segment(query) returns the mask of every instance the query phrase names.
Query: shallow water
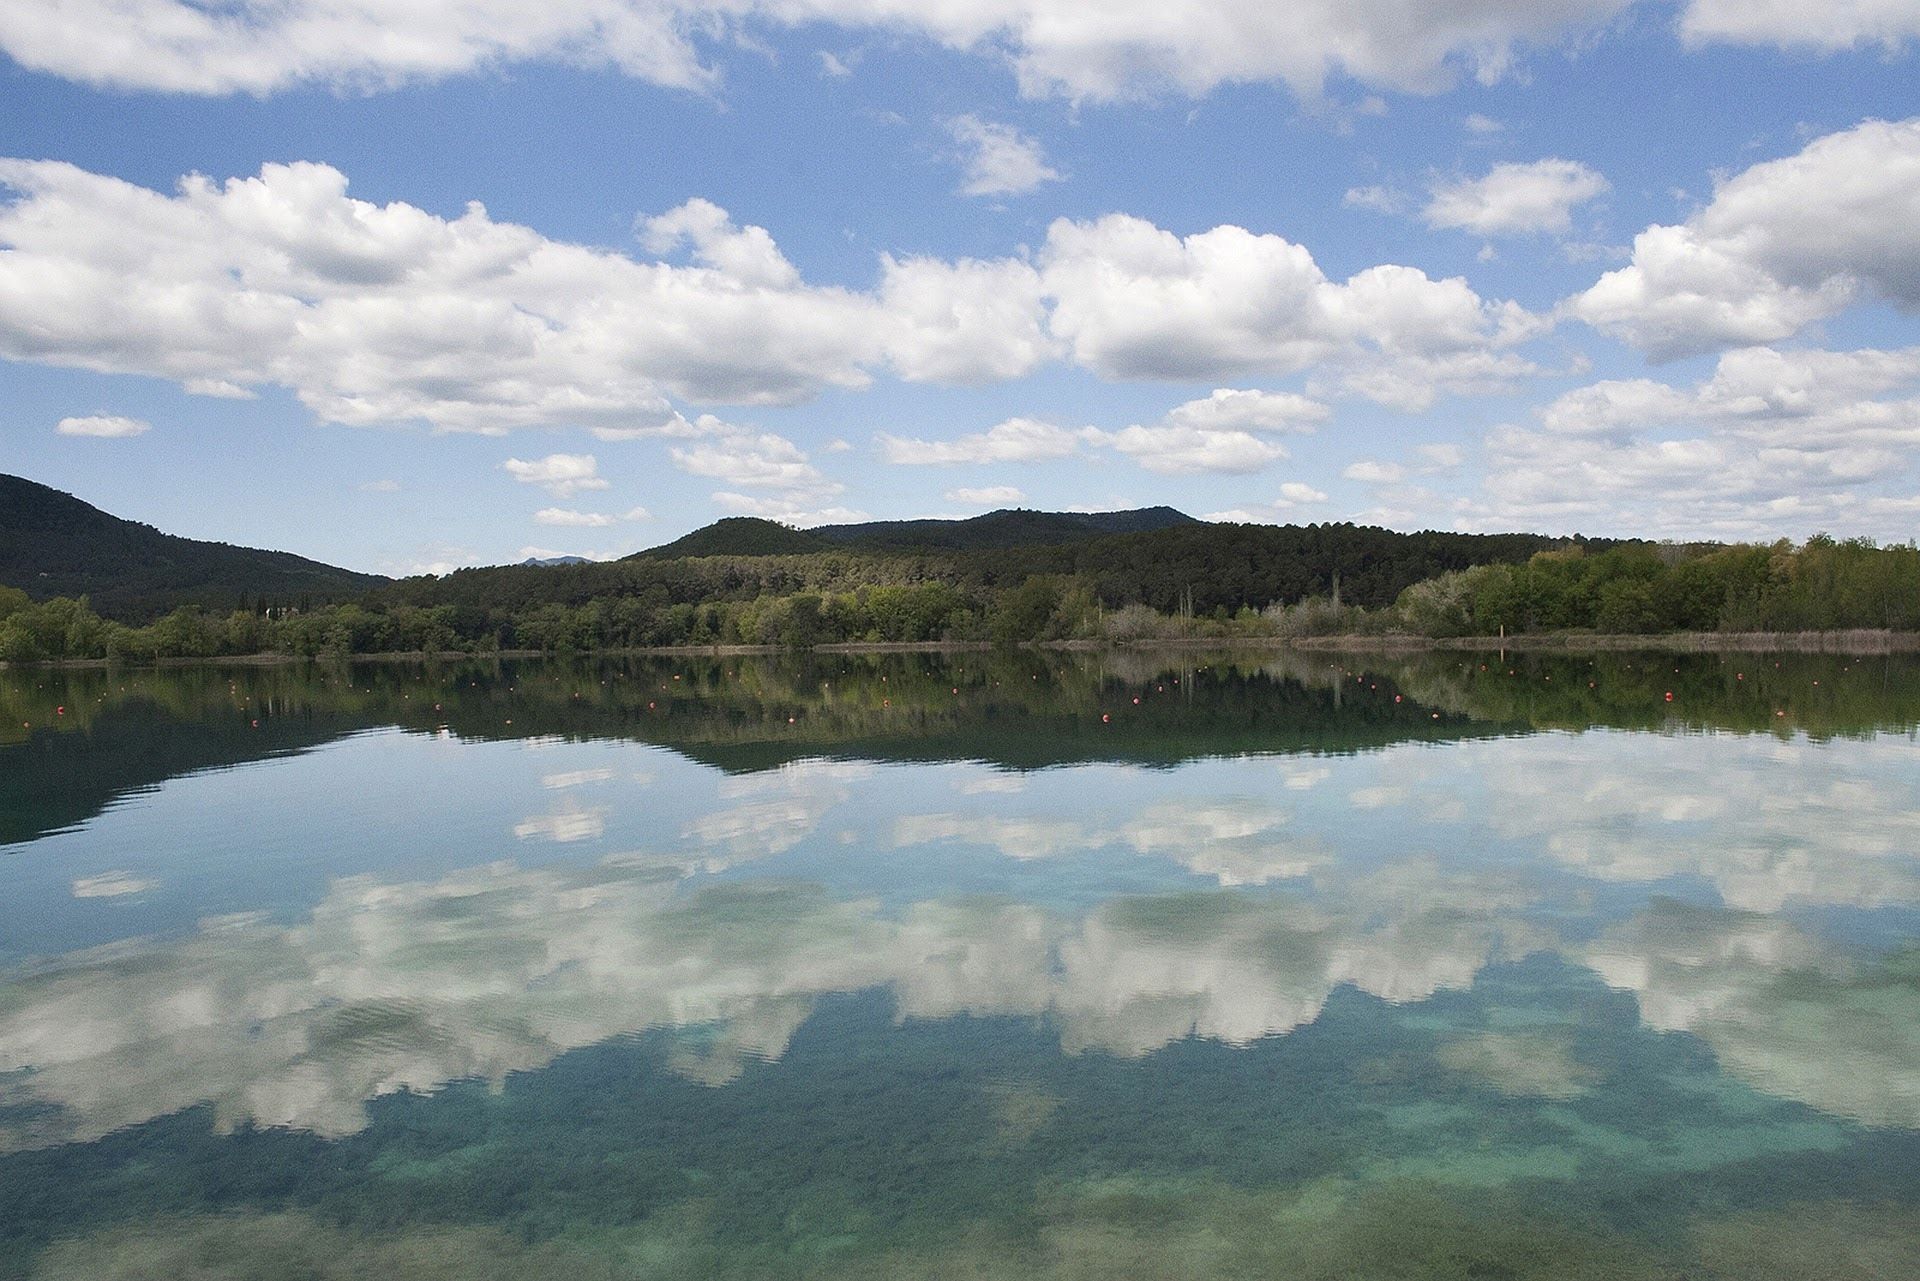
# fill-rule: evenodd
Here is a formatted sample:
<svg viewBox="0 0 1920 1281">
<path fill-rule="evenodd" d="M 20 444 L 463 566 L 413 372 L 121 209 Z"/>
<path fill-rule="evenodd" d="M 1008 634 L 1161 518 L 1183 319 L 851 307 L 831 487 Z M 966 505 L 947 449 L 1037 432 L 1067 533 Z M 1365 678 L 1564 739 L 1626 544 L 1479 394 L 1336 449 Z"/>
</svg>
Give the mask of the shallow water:
<svg viewBox="0 0 1920 1281">
<path fill-rule="evenodd" d="M 1910 1278 L 1920 1249 L 1920 664 L 1909 658 L 1686 656 L 1173 657 L 1127 654 L 0 672 L 0 1275 L 29 1277 L 1066 1276 Z"/>
</svg>

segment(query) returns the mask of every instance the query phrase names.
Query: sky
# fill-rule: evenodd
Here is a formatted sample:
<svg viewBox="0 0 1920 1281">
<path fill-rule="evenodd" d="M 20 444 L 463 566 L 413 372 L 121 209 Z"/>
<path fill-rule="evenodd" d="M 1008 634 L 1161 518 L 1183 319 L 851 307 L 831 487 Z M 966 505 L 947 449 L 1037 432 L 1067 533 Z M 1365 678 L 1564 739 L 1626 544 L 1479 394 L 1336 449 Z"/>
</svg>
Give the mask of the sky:
<svg viewBox="0 0 1920 1281">
<path fill-rule="evenodd" d="M 622 556 L 731 514 L 797 523 L 1169 504 L 1208 519 L 1724 540 L 1838 535 L 1909 541 L 1920 521 L 1920 0 L 1291 0 L 547 0 L 420 0 L 384 8 L 351 0 L 9 0 L 0 14 L 0 467 L 173 533 L 287 550 L 358 569 L 402 575 L 557 554 Z"/>
</svg>

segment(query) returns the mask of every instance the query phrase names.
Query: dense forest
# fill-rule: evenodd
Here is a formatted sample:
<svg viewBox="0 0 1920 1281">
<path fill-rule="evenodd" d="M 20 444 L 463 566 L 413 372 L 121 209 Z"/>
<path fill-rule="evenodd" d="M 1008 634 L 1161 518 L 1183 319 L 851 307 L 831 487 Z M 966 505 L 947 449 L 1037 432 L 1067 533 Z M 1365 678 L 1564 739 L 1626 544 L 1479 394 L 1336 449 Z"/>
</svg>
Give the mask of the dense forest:
<svg viewBox="0 0 1920 1281">
<path fill-rule="evenodd" d="M 225 656 L 270 652 L 309 656 L 388 652 L 584 651 L 652 647 L 751 645 L 804 649 L 834 643 L 1129 641 L 1172 638 L 1283 638 L 1335 634 L 1459 637 L 1550 631 L 1643 634 L 1682 631 L 1920 630 L 1920 548 L 1817 537 L 1802 546 L 1687 548 L 1652 544 L 1554 545 L 1520 536 L 1400 535 L 1343 525 L 1287 529 L 1202 526 L 1213 538 L 1182 527 L 1053 547 L 956 556 L 863 554 L 645 559 L 561 567 L 506 567 L 396 582 L 341 604 L 209 612 L 189 605 L 139 627 L 101 617 L 82 600 L 31 601 L 23 591 L 0 588 L 0 660 Z M 1514 557 L 1476 565 L 1474 557 Z"/>
<path fill-rule="evenodd" d="M 1637 634 L 1679 631 L 1797 631 L 1863 628 L 1909 631 L 1920 629 L 1920 549 L 1908 544 L 1880 548 L 1867 539 L 1840 541 L 1818 535 L 1803 545 L 1741 546 L 1684 551 L 1667 547 L 1625 546 L 1589 556 L 1573 551 L 1540 553 L 1520 564 L 1488 565 L 1440 576 L 1406 590 L 1378 625 L 1431 637 L 1574 630 Z"/>
</svg>

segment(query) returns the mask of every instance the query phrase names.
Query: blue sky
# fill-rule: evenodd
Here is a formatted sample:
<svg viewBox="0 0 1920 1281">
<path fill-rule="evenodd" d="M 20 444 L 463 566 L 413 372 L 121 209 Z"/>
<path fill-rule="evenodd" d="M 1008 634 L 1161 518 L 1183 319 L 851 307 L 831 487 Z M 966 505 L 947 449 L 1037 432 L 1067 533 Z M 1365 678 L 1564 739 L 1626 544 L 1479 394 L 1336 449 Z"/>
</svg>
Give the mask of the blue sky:
<svg viewBox="0 0 1920 1281">
<path fill-rule="evenodd" d="M 797 522 L 1163 503 L 1219 518 L 1744 539 L 1832 532 L 1906 540 L 1920 527 L 1920 76 L 1920 2 L 1881 0 L 1795 7 L 1738 0 L 1459 0 L 1455 3 L 1222 0 L 1089 7 L 1062 0 L 557 0 L 532 12 L 479 0 L 431 0 L 376 28 L 341 0 L 219 6 L 16 0 L 0 18 L 0 331 L 0 466 L 165 528 L 397 574 L 561 552 L 617 556 L 736 512 Z"/>
</svg>

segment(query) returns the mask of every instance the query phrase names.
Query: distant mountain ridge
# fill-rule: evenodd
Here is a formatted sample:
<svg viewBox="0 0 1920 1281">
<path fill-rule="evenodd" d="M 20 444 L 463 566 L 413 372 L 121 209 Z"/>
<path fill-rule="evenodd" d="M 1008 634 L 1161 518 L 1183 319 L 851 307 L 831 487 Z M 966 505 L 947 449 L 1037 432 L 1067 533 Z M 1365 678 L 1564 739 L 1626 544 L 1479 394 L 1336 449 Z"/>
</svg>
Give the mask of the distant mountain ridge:
<svg viewBox="0 0 1920 1281">
<path fill-rule="evenodd" d="M 1165 505 L 1138 509 L 1088 513 L 1001 509 L 970 518 L 883 521 L 821 526 L 804 531 L 752 516 L 727 518 L 704 527 L 670 543 L 635 554 L 627 559 L 665 559 L 686 556 L 727 555 L 744 556 L 798 554 L 840 549 L 871 551 L 977 551 L 1065 544 L 1116 534 L 1146 532 L 1205 523 Z"/>
<path fill-rule="evenodd" d="M 288 553 L 185 538 L 160 532 L 151 526 L 113 516 L 69 494 L 17 476 L 0 474 L 0 584 L 21 588 L 36 599 L 86 596 L 101 615 L 131 620 L 148 619 L 184 604 L 224 610 L 264 600 L 284 605 L 347 600 L 390 580 L 381 576 L 356 572 Z"/>
</svg>

